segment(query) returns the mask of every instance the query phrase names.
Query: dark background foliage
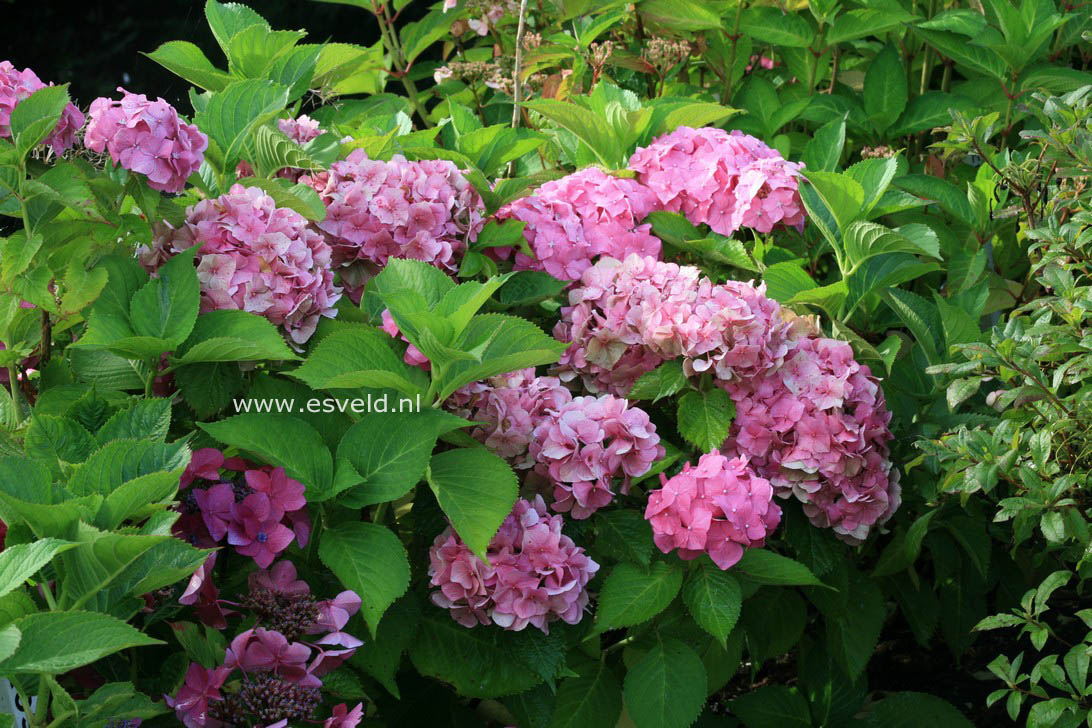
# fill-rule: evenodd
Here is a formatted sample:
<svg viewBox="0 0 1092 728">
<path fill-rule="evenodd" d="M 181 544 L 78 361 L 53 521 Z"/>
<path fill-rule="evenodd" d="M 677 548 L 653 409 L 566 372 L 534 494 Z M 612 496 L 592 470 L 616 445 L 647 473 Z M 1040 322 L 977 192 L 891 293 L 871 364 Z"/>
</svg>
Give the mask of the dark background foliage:
<svg viewBox="0 0 1092 728">
<path fill-rule="evenodd" d="M 8 30 L 0 59 L 8 59 L 18 68 L 30 67 L 46 82 L 71 82 L 71 95 L 83 108 L 97 96 L 113 96 L 119 84 L 134 93 L 161 96 L 184 112 L 191 110 L 186 96 L 189 84 L 140 54 L 153 51 L 163 42 L 184 38 L 198 45 L 214 63 L 225 65 L 203 15 L 204 0 L 101 0 L 75 4 L 53 0 L 9 0 L 0 4 Z M 336 41 L 370 45 L 380 39 L 373 15 L 353 6 L 309 2 L 305 0 L 253 0 L 248 4 L 267 18 L 274 29 L 307 29 L 306 42 Z M 429 3 L 409 3 L 403 17 L 410 21 L 425 14 Z"/>
</svg>

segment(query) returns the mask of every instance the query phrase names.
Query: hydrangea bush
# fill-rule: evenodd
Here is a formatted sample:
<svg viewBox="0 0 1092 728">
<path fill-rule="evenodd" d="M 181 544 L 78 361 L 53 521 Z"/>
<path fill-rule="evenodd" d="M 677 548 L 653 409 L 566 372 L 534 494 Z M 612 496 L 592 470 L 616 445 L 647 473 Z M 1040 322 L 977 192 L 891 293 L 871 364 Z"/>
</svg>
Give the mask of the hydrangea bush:
<svg viewBox="0 0 1092 728">
<path fill-rule="evenodd" d="M 625 7 L 449 0 L 431 7 L 368 3 L 383 36 L 377 46 L 303 42 L 305 32 L 275 30 L 251 7 L 208 0 L 204 13 L 225 63 L 180 40 L 147 55 L 191 84 L 188 108 L 125 90 L 87 102 L 4 60 L 0 70 L 0 345 L 0 676 L 10 682 L 32 728 L 455 725 L 546 727 L 823 726 L 969 724 L 958 707 L 891 676 L 891 653 L 940 635 L 957 660 L 966 654 L 973 625 L 1047 567 L 995 543 L 968 496 L 999 483 L 1039 490 L 1032 469 L 979 463 L 957 497 L 932 483 L 937 466 L 969 453 L 933 445 L 931 462 L 907 445 L 944 427 L 983 423 L 949 414 L 994 376 L 1021 384 L 984 405 L 1048 403 L 1077 420 L 1059 394 L 997 344 L 978 362 L 990 320 L 1051 285 L 1063 319 L 1082 309 L 1060 269 L 1081 257 L 1083 237 L 1029 274 L 1026 224 L 1041 217 L 1041 198 L 1084 195 L 1083 177 L 1044 186 L 1042 160 L 1020 146 L 1025 93 L 1084 80 L 1084 70 L 1051 66 L 1081 37 L 1080 13 L 994 0 L 988 10 L 853 8 L 813 0 L 804 11 L 649 0 Z M 1040 530 L 1052 545 L 1062 529 L 1081 530 L 1083 499 L 1047 501 Z M 1044 661 L 1029 685 L 1086 669 L 1087 656 L 1071 650 L 1062 668 Z M 957 115 L 975 97 L 1004 94 L 1008 105 L 976 121 Z M 1051 448 L 1036 434 L 1026 442 L 1035 466 L 1046 472 Z M 993 666 L 1019 696 L 1019 662 Z M 976 377 L 940 395 L 938 374 Z M 959 34 L 968 28 L 990 41 L 971 53 Z M 1083 694 L 1062 706 L 1079 721 L 1088 715 Z M 1088 159 L 1049 158 L 1068 172 Z M 930 134 L 957 110 L 944 140 Z"/>
</svg>

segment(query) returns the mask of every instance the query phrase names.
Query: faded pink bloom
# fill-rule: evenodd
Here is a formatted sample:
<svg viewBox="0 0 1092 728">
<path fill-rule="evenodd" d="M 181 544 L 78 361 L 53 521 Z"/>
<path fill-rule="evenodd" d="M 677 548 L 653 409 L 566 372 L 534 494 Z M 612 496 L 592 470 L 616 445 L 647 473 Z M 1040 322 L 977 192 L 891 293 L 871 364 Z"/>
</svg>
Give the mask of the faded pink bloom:
<svg viewBox="0 0 1092 728">
<path fill-rule="evenodd" d="M 701 456 L 696 467 L 687 462 L 680 473 L 669 479 L 660 474 L 662 488 L 650 491 L 645 517 L 651 524 L 656 545 L 664 554 L 676 549 L 680 558 L 690 560 L 706 552 L 719 568 L 728 569 L 742 558 L 744 549 L 762 547 L 765 538 L 779 525 L 781 509 L 772 503 L 773 491 L 769 481 L 757 476 L 742 458 L 728 459 L 714 451 Z"/>
<path fill-rule="evenodd" d="M 576 281 L 601 255 L 621 259 L 632 253 L 659 258 L 661 251 L 660 240 L 651 234 L 651 225 L 640 223 L 656 205 L 655 195 L 636 180 L 609 176 L 597 167 L 589 167 L 560 179 L 543 184 L 533 195 L 508 204 L 497 213 L 498 219 L 514 218 L 527 223 L 523 233 L 535 257 L 516 252 L 515 270 L 542 270 L 561 280 Z M 502 259 L 512 254 L 510 248 L 495 248 L 490 251 Z"/>
<path fill-rule="evenodd" d="M 630 479 L 647 473 L 653 462 L 665 454 L 655 429 L 644 410 L 630 406 L 626 400 L 609 395 L 577 397 L 546 414 L 535 428 L 529 451 L 536 463 L 535 472 L 548 479 L 554 485 L 552 509 L 559 512 L 570 512 L 573 518 L 584 519 L 613 500 L 612 481 L 616 477 L 622 480 L 621 492 L 627 492 Z"/>
<path fill-rule="evenodd" d="M 488 564 L 472 554 L 450 527 L 437 537 L 430 551 L 430 584 L 440 588 L 432 593 L 432 602 L 451 611 L 452 618 L 467 627 L 492 624 L 518 632 L 530 624 L 548 633 L 550 623 L 559 619 L 570 624 L 579 622 L 588 603 L 587 584 L 600 567 L 561 532 L 564 518 L 560 515 L 549 515 L 541 496 L 532 501 L 518 500 L 512 512 L 503 523 L 488 547 Z"/>
<path fill-rule="evenodd" d="M 356 728 L 361 721 L 363 716 L 363 704 L 359 703 L 349 711 L 346 704 L 340 704 L 335 706 L 332 710 L 332 715 L 323 724 L 323 728 Z M 448 0 L 453 3 L 455 0 Z"/>
<path fill-rule="evenodd" d="M 53 84 L 44 84 L 29 67 L 18 72 L 10 61 L 0 61 L 0 138 L 11 138 L 10 119 L 13 110 L 20 102 L 39 90 Z M 76 132 L 84 125 L 85 116 L 77 107 L 70 103 L 65 106 L 55 128 L 45 139 L 43 143 L 51 147 L 55 154 L 60 155 L 75 143 Z"/>
<path fill-rule="evenodd" d="M 196 663 L 191 663 L 182 686 L 176 696 L 165 696 L 166 705 L 174 709 L 179 720 L 188 728 L 202 728 L 206 726 L 220 725 L 208 715 L 208 704 L 210 700 L 217 701 L 222 699 L 220 689 L 232 670 L 225 667 L 207 669 Z"/>
<path fill-rule="evenodd" d="M 322 683 L 310 673 L 306 664 L 311 655 L 311 651 L 305 644 L 289 642 L 281 633 L 259 627 L 244 631 L 233 639 L 227 651 L 224 664 L 225 668 L 233 669 L 238 668 L 245 672 L 271 672 L 288 681 L 297 684 L 318 687 Z"/>
<path fill-rule="evenodd" d="M 262 570 L 251 573 L 248 577 L 248 586 L 251 591 L 259 588 L 263 588 L 282 595 L 291 596 L 305 595 L 310 593 L 310 587 L 306 582 L 297 578 L 297 570 L 293 563 L 287 559 L 279 561 L 267 570 Z"/>
<path fill-rule="evenodd" d="M 120 101 L 101 97 L 92 102 L 89 112 L 90 119 L 84 138 L 85 146 L 95 152 L 108 152 L 113 161 L 128 170 L 144 175 L 152 189 L 174 193 L 181 192 L 189 176 L 198 170 L 203 160 L 209 139 L 195 126 L 181 121 L 175 109 L 162 98 L 150 102 L 144 94 L 132 94 L 119 87 L 122 97 Z"/>
</svg>

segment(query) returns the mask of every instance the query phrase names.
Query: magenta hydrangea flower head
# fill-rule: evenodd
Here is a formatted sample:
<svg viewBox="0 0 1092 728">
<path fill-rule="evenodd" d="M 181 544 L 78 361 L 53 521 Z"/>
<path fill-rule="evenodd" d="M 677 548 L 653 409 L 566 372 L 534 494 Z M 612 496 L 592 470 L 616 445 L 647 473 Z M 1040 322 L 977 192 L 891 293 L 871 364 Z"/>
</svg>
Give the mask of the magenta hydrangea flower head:
<svg viewBox="0 0 1092 728">
<path fill-rule="evenodd" d="M 640 223 L 654 208 L 656 200 L 652 192 L 635 180 L 611 176 L 596 167 L 589 167 L 559 179 L 545 183 L 532 195 L 508 204 L 497 213 L 498 220 L 513 218 L 525 222 L 524 235 L 535 257 L 517 251 L 514 266 L 515 270 L 542 270 L 561 280 L 575 281 L 601 256 L 623 259 L 631 253 L 659 258 L 661 251 L 660 240 L 651 234 L 651 225 Z M 507 257 L 511 248 L 491 249 L 501 257 Z"/>
<path fill-rule="evenodd" d="M 294 538 L 293 531 L 281 523 L 285 511 L 273 504 L 265 493 L 250 493 L 241 502 L 233 504 L 233 517 L 228 526 L 227 535 L 228 543 L 234 546 L 240 554 L 252 557 L 261 568 L 268 568 L 279 553 L 285 550 Z"/>
<path fill-rule="evenodd" d="M 331 249 L 320 234 L 313 231 L 304 217 L 290 209 L 276 207 L 274 200 L 259 188 L 234 185 L 230 192 L 213 199 L 202 200 L 188 209 L 185 223 L 178 229 L 163 228 L 152 250 L 145 249 L 142 256 L 146 265 L 155 268 L 160 261 L 200 243 L 204 244 L 196 255 L 198 276 L 201 286 L 201 310 L 233 309 L 251 312 L 263 316 L 283 329 L 294 344 L 302 344 L 311 337 L 321 316 L 336 316 L 335 304 L 340 297 L 340 289 L 334 286 L 331 268 Z"/>
<path fill-rule="evenodd" d="M 736 130 L 729 132 L 709 127 L 701 128 L 679 127 L 673 131 L 656 139 L 648 146 L 637 150 L 630 160 L 629 168 L 637 172 L 637 179 L 656 195 L 661 209 L 683 213 L 694 225 L 707 224 L 716 232 L 729 236 L 740 227 L 749 227 L 766 234 L 778 225 L 802 228 L 805 213 L 797 190 L 803 164 L 785 161 L 780 154 L 757 139 Z"/>
<path fill-rule="evenodd" d="M 630 479 L 647 473 L 653 462 L 665 455 L 656 429 L 645 412 L 622 399 L 611 395 L 577 397 L 549 412 L 534 429 L 529 451 L 536 463 L 535 472 L 549 480 L 554 485 L 552 509 L 559 512 L 569 512 L 575 519 L 584 519 L 613 500 L 612 479 L 622 478 L 622 492 L 628 492 Z"/>
<path fill-rule="evenodd" d="M 457 270 L 460 257 L 468 242 L 475 240 L 483 224 L 483 203 L 474 188 L 451 162 L 443 160 L 410 161 L 398 154 L 387 162 L 369 159 L 363 150 L 356 149 L 345 160 L 334 163 L 327 174 L 300 179 L 316 188 L 327 208 L 327 216 L 317 225 L 333 246 L 335 265 L 352 266 L 354 270 L 342 272 L 351 292 L 358 295 L 367 277 L 377 272 L 390 257 L 422 260 L 452 273 Z"/>
<path fill-rule="evenodd" d="M 484 423 L 471 430 L 471 435 L 497 454 L 511 461 L 518 469 L 532 468 L 534 461 L 529 455 L 529 447 L 534 436 L 534 429 L 551 410 L 556 410 L 571 401 L 572 396 L 557 377 L 537 377 L 532 367 L 466 385 L 453 393 L 448 402 L 448 409 L 469 420 Z"/>
<path fill-rule="evenodd" d="M 198 170 L 204 158 L 204 152 L 208 145 L 208 139 L 196 126 L 181 121 L 176 110 L 162 98 L 152 101 L 142 94 L 132 94 L 119 87 L 122 98 L 118 100 L 102 97 L 95 99 L 90 106 L 89 114 L 90 120 L 84 136 L 84 143 L 87 148 L 98 153 L 107 152 L 115 163 L 128 170 L 144 175 L 152 189 L 173 193 L 181 192 L 189 176 Z"/>
<path fill-rule="evenodd" d="M 0 138 L 8 138 L 12 136 L 10 126 L 11 114 L 17 104 L 39 90 L 53 84 L 46 84 L 41 81 L 34 71 L 28 68 L 17 71 L 11 61 L 0 61 Z M 75 143 L 76 133 L 84 124 L 85 116 L 77 107 L 70 103 L 65 107 L 55 128 L 44 141 L 56 154 L 60 155 Z"/>
<path fill-rule="evenodd" d="M 209 701 L 219 701 L 222 697 L 220 689 L 232 670 L 223 666 L 215 669 L 208 669 L 196 663 L 191 663 L 182 686 L 176 696 L 165 696 L 166 705 L 174 709 L 179 720 L 188 728 L 201 728 L 220 724 L 209 716 Z"/>
<path fill-rule="evenodd" d="M 680 473 L 669 479 L 661 474 L 661 488 L 650 492 L 645 514 L 652 527 L 655 544 L 664 554 L 676 549 L 680 559 L 691 560 L 706 552 L 719 568 L 728 569 L 740 560 L 746 548 L 762 547 L 765 538 L 780 524 L 781 510 L 773 501 L 773 488 L 769 482 L 755 474 L 743 458 L 728 459 L 715 451 L 701 456 L 696 467 L 687 462 Z"/>
<path fill-rule="evenodd" d="M 226 653 L 224 666 L 233 669 L 238 668 L 245 672 L 271 672 L 284 679 L 293 683 L 318 687 L 322 682 L 311 675 L 307 667 L 307 663 L 311 656 L 311 650 L 307 645 L 295 642 L 289 642 L 281 633 L 259 627 L 246 630 L 233 639 Z"/>
<path fill-rule="evenodd" d="M 350 710 L 345 703 L 334 706 L 332 710 L 332 715 L 324 721 L 323 728 L 356 728 L 363 718 L 363 704 L 359 703 Z"/>
<path fill-rule="evenodd" d="M 799 340 L 782 367 L 749 381 L 722 383 L 735 402 L 737 413 L 725 452 L 746 456 L 759 474 L 770 480 L 779 496 L 796 496 L 813 525 L 831 528 L 840 539 L 855 544 L 865 539 L 872 528 L 887 521 L 900 504 L 898 473 L 889 460 L 890 413 L 886 408 L 883 393 L 868 367 L 856 362 L 849 343 L 809 335 Z"/>
<path fill-rule="evenodd" d="M 550 623 L 560 619 L 570 624 L 578 623 L 588 602 L 587 585 L 600 567 L 562 533 L 563 516 L 549 515 L 541 496 L 532 501 L 519 499 L 488 546 L 488 565 L 472 553 L 450 527 L 437 537 L 430 551 L 430 584 L 440 588 L 432 593 L 433 603 L 449 610 L 453 619 L 466 627 L 494 624 L 508 630 L 519 631 L 531 625 L 548 633 Z"/>
</svg>

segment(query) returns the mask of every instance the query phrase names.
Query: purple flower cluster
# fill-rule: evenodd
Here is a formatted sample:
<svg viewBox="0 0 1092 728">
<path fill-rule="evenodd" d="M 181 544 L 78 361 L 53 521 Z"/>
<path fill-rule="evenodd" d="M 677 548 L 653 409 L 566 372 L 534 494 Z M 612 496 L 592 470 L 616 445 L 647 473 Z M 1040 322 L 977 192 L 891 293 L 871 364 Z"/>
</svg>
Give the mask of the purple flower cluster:
<svg viewBox="0 0 1092 728">
<path fill-rule="evenodd" d="M 549 480 L 554 485 L 552 509 L 559 512 L 569 512 L 574 519 L 584 519 L 613 500 L 612 478 L 623 478 L 622 492 L 628 492 L 630 478 L 646 474 L 654 461 L 665 455 L 655 428 L 644 410 L 630 406 L 627 400 L 609 395 L 577 397 L 546 413 L 533 430 L 529 453 L 535 464 L 535 472 Z"/>
<path fill-rule="evenodd" d="M 511 461 L 517 468 L 526 469 L 533 466 L 534 461 L 529 454 L 529 448 L 534 438 L 535 428 L 546 418 L 572 400 L 571 394 L 556 377 L 537 377 L 532 367 L 466 385 L 455 392 L 447 402 L 448 409 L 467 419 L 481 423 L 469 433 L 497 454 Z"/>
<path fill-rule="evenodd" d="M 737 382 L 721 382 L 735 402 L 737 414 L 725 452 L 745 456 L 760 475 L 770 481 L 779 495 L 797 497 L 814 526 L 832 528 L 840 538 L 852 544 L 864 540 L 873 526 L 883 524 L 900 505 L 898 471 L 891 466 L 888 444 L 892 437 L 883 393 L 868 367 L 855 362 L 849 343 L 810 335 L 799 340 L 783 366 L 754 379 Z"/>
<path fill-rule="evenodd" d="M 0 138 L 8 138 L 12 136 L 10 125 L 11 114 L 18 103 L 39 90 L 53 84 L 44 84 L 32 69 L 16 70 L 11 61 L 0 61 Z M 61 154 L 75 143 L 76 133 L 84 124 L 85 116 L 77 107 L 70 103 L 65 107 L 55 128 L 43 142 L 50 146 L 55 154 Z"/>
<path fill-rule="evenodd" d="M 176 535 L 200 547 L 211 547 L 225 540 L 240 554 L 250 557 L 264 569 L 294 540 L 302 547 L 308 543 L 311 527 L 302 484 L 288 477 L 282 467 L 253 466 L 238 458 L 226 459 L 218 449 L 207 448 L 196 450 L 179 483 L 183 493 L 180 506 L 183 515 L 175 524 Z"/>
<path fill-rule="evenodd" d="M 294 343 L 303 344 L 314 332 L 320 316 L 333 317 L 341 291 L 334 286 L 331 265 L 331 249 L 321 235 L 312 230 L 303 216 L 289 208 L 277 208 L 273 199 L 259 188 L 234 185 L 228 193 L 214 199 L 203 200 L 188 209 L 185 223 L 176 231 L 165 224 L 152 250 L 144 250 L 143 261 L 153 269 L 165 258 L 203 242 L 197 256 L 197 269 L 201 287 L 201 310 L 233 309 L 251 312 L 262 316 L 283 329 Z"/>
<path fill-rule="evenodd" d="M 167 705 L 175 709 L 177 718 L 189 728 L 264 725 L 270 728 L 295 720 L 308 720 L 321 700 L 322 677 L 346 662 L 363 642 L 343 631 L 351 616 L 360 610 L 361 598 L 353 591 L 344 591 L 331 600 L 316 601 L 307 583 L 299 579 L 293 563 L 281 560 L 269 570 L 248 575 L 249 592 L 239 606 L 254 612 L 257 624 L 237 635 L 230 643 L 222 665 L 211 670 L 192 663 L 176 696 L 166 698 Z M 324 724 L 327 728 L 354 728 L 362 718 L 362 705 L 350 710 L 342 704 Z M 228 677 L 238 671 L 242 674 L 239 688 L 225 695 L 221 689 Z M 321 635 L 313 642 L 307 635 Z"/>
<path fill-rule="evenodd" d="M 769 481 L 756 475 L 742 458 L 729 459 L 712 451 L 701 456 L 696 467 L 687 462 L 680 473 L 669 479 L 660 474 L 662 488 L 650 492 L 645 514 L 652 527 L 655 544 L 664 554 L 676 549 L 680 559 L 691 560 L 706 552 L 719 568 L 728 569 L 740 560 L 746 548 L 761 547 L 766 537 L 780 523 L 781 509 L 772 502 L 773 490 Z"/>
<path fill-rule="evenodd" d="M 754 376 L 778 365 L 789 350 L 789 325 L 782 320 L 779 304 L 766 296 L 764 286 L 732 281 L 716 285 L 693 267 L 660 262 L 650 257 L 631 255 L 621 262 L 606 258 L 585 271 L 578 285 L 569 292 L 569 306 L 561 308 L 561 318 L 554 330 L 554 337 L 571 344 L 560 358 L 560 374 L 564 380 L 580 375 L 589 391 L 605 391 L 623 396 L 638 378 L 666 360 L 682 356 L 689 373 L 710 371 L 725 381 Z"/>
<path fill-rule="evenodd" d="M 679 127 L 646 147 L 638 149 L 630 159 L 629 168 L 637 172 L 637 179 L 655 194 L 661 209 L 683 213 L 694 225 L 706 223 L 716 232 L 727 235 L 744 226 L 766 234 L 779 225 L 802 228 L 805 213 L 797 190 L 803 164 L 785 161 L 780 154 L 757 139 L 736 130 L 730 133 L 711 127 L 699 128 Z"/>
<path fill-rule="evenodd" d="M 119 87 L 122 98 L 118 100 L 102 97 L 95 99 L 88 110 L 90 119 L 84 138 L 84 145 L 97 153 L 108 152 L 113 161 L 128 170 L 144 175 L 152 189 L 173 193 L 181 192 L 189 176 L 198 170 L 204 158 L 204 152 L 208 145 L 208 138 L 195 126 L 181 121 L 176 110 L 162 98 L 152 101 L 142 94 L 132 94 Z"/>
<path fill-rule="evenodd" d="M 468 242 L 474 240 L 482 226 L 483 203 L 476 191 L 451 162 L 442 160 L 409 161 L 399 154 L 387 162 L 369 159 L 362 149 L 353 151 L 345 160 L 334 163 L 329 172 L 300 179 L 318 191 L 327 209 L 327 216 L 317 225 L 333 246 L 335 264 L 359 269 L 342 273 L 351 292 L 358 295 L 368 275 L 373 274 L 391 258 L 408 258 L 424 261 L 451 272 L 457 270 L 459 259 Z"/>
<path fill-rule="evenodd" d="M 475 556 L 450 527 L 440 534 L 431 546 L 429 574 L 433 586 L 440 588 L 431 594 L 434 604 L 450 610 L 453 619 L 466 627 L 494 624 L 518 632 L 530 624 L 548 633 L 550 623 L 559 619 L 570 624 L 578 623 L 588 602 L 587 585 L 600 567 L 561 532 L 563 520 L 560 515 L 549 515 L 541 496 L 532 501 L 519 500 L 490 543 L 487 563 Z"/>
<path fill-rule="evenodd" d="M 514 218 L 527 223 L 523 233 L 535 257 L 516 252 L 514 270 L 543 270 L 559 280 L 576 281 L 601 255 L 621 259 L 632 253 L 659 258 L 661 251 L 660 240 L 651 234 L 651 225 L 639 223 L 655 208 L 657 200 L 650 190 L 634 180 L 611 176 L 596 167 L 590 167 L 540 186 L 534 195 L 520 199 L 502 208 L 496 215 L 499 220 Z M 497 248 L 494 253 L 503 258 L 511 254 L 511 248 Z"/>
</svg>

